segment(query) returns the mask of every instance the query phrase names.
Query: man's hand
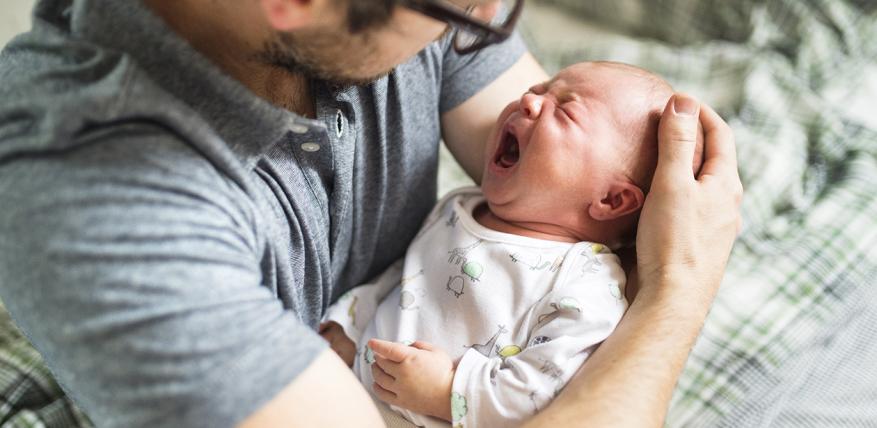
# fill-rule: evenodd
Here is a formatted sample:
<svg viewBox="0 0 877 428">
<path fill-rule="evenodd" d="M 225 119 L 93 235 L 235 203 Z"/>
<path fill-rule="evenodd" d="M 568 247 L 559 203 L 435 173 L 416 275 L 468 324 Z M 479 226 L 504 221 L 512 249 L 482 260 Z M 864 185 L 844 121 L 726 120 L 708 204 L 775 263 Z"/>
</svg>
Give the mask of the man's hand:
<svg viewBox="0 0 877 428">
<path fill-rule="evenodd" d="M 375 393 L 382 401 L 420 413 L 451 421 L 451 409 L 450 396 L 455 371 L 453 362 L 447 354 L 427 343 L 418 341 L 410 346 L 376 339 L 371 339 L 368 344 L 375 355 L 375 362 L 372 366 L 372 371 L 375 382 L 373 386 Z"/>
<path fill-rule="evenodd" d="M 320 325 L 319 330 L 319 334 L 330 344 L 330 348 L 346 363 L 348 367 L 352 367 L 356 354 L 356 347 L 354 343 L 344 332 L 342 327 L 337 323 L 333 321 L 329 321 Z"/>
<path fill-rule="evenodd" d="M 639 292 L 616 329 L 591 356 L 555 400 L 525 425 L 531 428 L 566 426 L 661 427 L 676 383 L 691 349 L 701 329 L 722 277 L 740 223 L 739 208 L 743 190 L 737 173 L 734 140 L 730 128 L 713 110 L 689 97 L 676 94 L 669 102 L 661 118 L 659 133 L 659 160 L 653 183 L 640 217 L 636 248 Z M 704 130 L 704 162 L 698 177 L 691 172 L 696 143 L 698 118 Z"/>
<path fill-rule="evenodd" d="M 729 126 L 710 108 L 685 95 L 677 94 L 669 101 L 661 118 L 659 130 L 659 153 L 657 169 L 640 217 L 636 246 L 639 281 L 643 291 L 673 291 L 675 295 L 696 298 L 701 307 L 708 308 L 719 286 L 730 251 L 740 227 L 739 208 L 742 196 L 742 186 L 738 175 L 733 135 Z M 704 163 L 697 178 L 693 175 L 691 165 L 695 152 L 698 120 L 700 120 L 704 134 Z M 673 289 L 657 290 L 665 285 Z"/>
</svg>

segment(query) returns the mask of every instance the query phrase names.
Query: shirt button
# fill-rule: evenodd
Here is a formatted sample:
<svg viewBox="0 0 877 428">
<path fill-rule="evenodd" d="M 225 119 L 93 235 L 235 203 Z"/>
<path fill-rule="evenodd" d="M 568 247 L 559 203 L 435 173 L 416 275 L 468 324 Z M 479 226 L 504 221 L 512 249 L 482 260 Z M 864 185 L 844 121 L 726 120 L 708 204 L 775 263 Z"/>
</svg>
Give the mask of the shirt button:
<svg viewBox="0 0 877 428">
<path fill-rule="evenodd" d="M 293 124 L 290 129 L 293 133 L 300 134 L 304 134 L 304 133 L 308 132 L 309 128 L 307 126 L 298 124 Z"/>
<path fill-rule="evenodd" d="M 304 143 L 299 147 L 306 152 L 315 152 L 320 150 L 320 145 L 315 143 Z"/>
</svg>

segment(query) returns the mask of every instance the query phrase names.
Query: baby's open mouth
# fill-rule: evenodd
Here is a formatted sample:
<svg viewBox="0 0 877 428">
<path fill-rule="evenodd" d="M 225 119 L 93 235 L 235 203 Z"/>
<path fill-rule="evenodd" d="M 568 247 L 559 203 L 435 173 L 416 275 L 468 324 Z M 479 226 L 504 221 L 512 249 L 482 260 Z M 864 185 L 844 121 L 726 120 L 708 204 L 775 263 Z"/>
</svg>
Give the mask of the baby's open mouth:
<svg viewBox="0 0 877 428">
<path fill-rule="evenodd" d="M 517 137 L 507 129 L 504 133 L 497 150 L 497 152 L 494 158 L 494 163 L 503 168 L 509 168 L 515 165 L 519 159 L 519 146 Z"/>
</svg>

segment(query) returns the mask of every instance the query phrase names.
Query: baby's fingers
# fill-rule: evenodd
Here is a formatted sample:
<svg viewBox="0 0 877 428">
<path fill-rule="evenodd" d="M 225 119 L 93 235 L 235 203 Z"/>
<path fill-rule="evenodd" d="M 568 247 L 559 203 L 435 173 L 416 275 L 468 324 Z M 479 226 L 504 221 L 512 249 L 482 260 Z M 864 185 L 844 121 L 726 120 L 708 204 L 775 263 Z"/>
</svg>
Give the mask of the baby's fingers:
<svg viewBox="0 0 877 428">
<path fill-rule="evenodd" d="M 373 390 L 376 396 L 382 401 L 393 404 L 397 399 L 397 395 L 391 391 L 387 390 L 382 387 L 375 381 L 372 386 L 373 386 Z"/>
<path fill-rule="evenodd" d="M 387 373 L 380 367 L 376 364 L 373 364 L 371 367 L 373 378 L 378 385 L 385 389 L 389 391 L 394 391 L 393 385 L 395 382 L 395 378 Z"/>
<path fill-rule="evenodd" d="M 377 339 L 370 339 L 368 345 L 375 353 L 395 362 L 401 362 L 413 352 L 413 349 L 405 345 Z"/>
<path fill-rule="evenodd" d="M 371 365 L 374 367 L 378 367 L 388 374 L 394 377 L 398 377 L 400 363 L 397 363 L 384 357 L 379 354 L 375 354 L 375 363 Z"/>
</svg>

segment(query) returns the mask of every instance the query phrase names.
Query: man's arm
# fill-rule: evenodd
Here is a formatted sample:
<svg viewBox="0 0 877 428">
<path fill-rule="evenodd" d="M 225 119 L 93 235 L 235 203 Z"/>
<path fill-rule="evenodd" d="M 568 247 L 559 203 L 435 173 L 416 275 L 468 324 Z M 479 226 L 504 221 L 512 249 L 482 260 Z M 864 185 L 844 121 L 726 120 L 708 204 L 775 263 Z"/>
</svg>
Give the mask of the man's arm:
<svg viewBox="0 0 877 428">
<path fill-rule="evenodd" d="M 238 428 L 297 427 L 385 427 L 384 422 L 372 401 L 353 373 L 335 353 L 330 350 L 326 350 L 288 386 L 273 399 L 244 421 Z"/>
<path fill-rule="evenodd" d="M 186 144 L 150 123 L 132 123 L 85 132 L 63 151 L 0 160 L 0 199 L 6 203 L 0 213 L 0 293 L 13 318 L 44 357 L 57 379 L 98 426 L 227 426 L 247 419 L 307 371 L 312 370 L 296 385 L 313 384 L 311 398 L 329 398 L 320 406 L 290 402 L 299 420 L 308 421 L 336 411 L 339 398 L 347 400 L 348 416 L 380 424 L 370 400 L 347 369 L 326 348 L 325 342 L 264 286 L 259 268 L 260 250 L 264 242 L 255 225 L 256 217 L 248 195 Z M 331 355 L 335 364 L 320 363 L 323 354 Z M 345 384 L 344 391 L 324 391 Z"/>
<path fill-rule="evenodd" d="M 662 117 L 659 135 L 659 162 L 652 188 L 642 212 L 637 240 L 637 268 L 640 288 L 637 296 L 616 330 L 591 357 L 557 399 L 545 410 L 527 423 L 527 427 L 572 426 L 658 427 L 663 424 L 674 386 L 702 326 L 721 281 L 726 263 L 739 226 L 739 207 L 742 189 L 736 167 L 736 154 L 730 128 L 708 106 L 699 106 L 690 98 L 677 95 L 668 104 Z M 697 179 L 690 173 L 696 138 L 698 112 L 706 137 L 704 166 Z M 679 114 L 687 109 L 692 114 Z"/>
<path fill-rule="evenodd" d="M 532 86 L 548 79 L 548 75 L 530 53 L 525 53 L 518 61 L 495 80 L 466 101 L 442 115 L 442 134 L 446 145 L 457 161 L 472 179 L 480 183 L 483 170 L 484 146 L 489 134 L 499 115 L 508 103 L 518 98 Z"/>
</svg>

